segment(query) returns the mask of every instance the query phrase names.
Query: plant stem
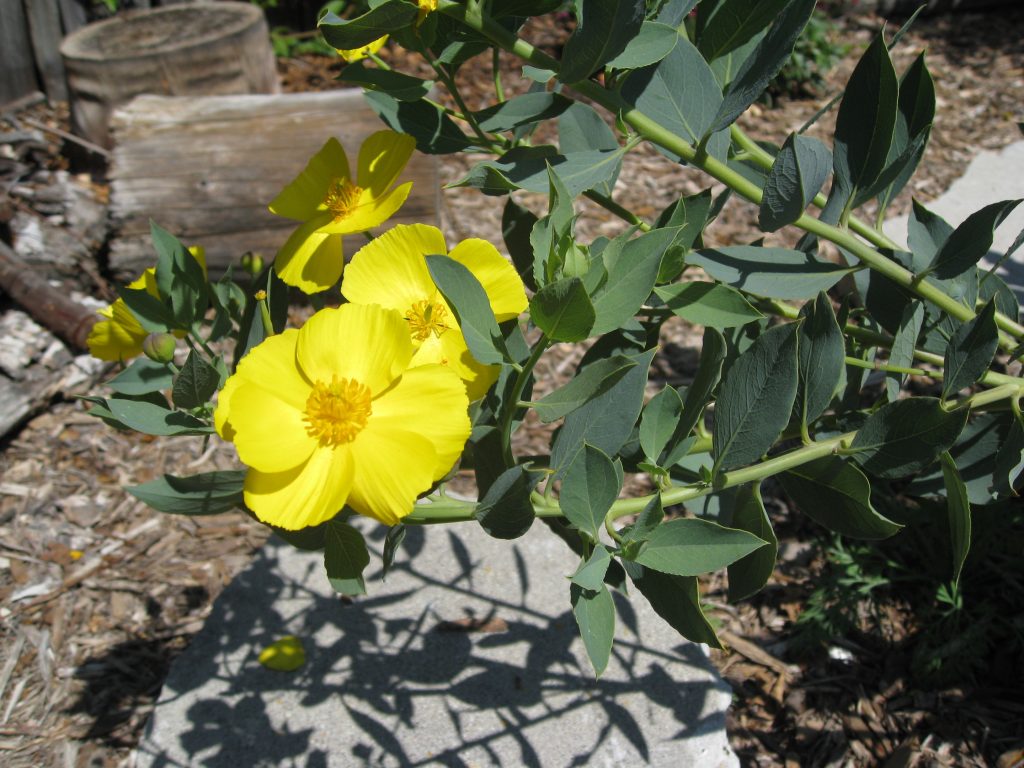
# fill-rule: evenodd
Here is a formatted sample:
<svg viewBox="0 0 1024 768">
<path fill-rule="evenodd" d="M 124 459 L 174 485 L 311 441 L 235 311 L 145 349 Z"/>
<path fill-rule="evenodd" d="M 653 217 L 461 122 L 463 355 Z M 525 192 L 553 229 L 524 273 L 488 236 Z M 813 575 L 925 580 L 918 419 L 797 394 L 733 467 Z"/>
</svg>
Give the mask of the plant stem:
<svg viewBox="0 0 1024 768">
<path fill-rule="evenodd" d="M 917 376 L 929 376 L 936 379 L 943 379 L 944 375 L 942 371 L 934 371 L 922 369 L 899 367 L 868 361 L 853 357 L 845 356 L 845 364 L 866 369 Z"/>
<path fill-rule="evenodd" d="M 521 397 L 533 369 L 540 358 L 551 342 L 543 333 L 534 346 L 528 359 L 517 372 L 516 378 L 505 402 L 499 425 L 503 451 L 506 466 L 510 468 L 516 464 L 511 447 L 511 429 L 515 413 L 519 410 Z"/>
</svg>

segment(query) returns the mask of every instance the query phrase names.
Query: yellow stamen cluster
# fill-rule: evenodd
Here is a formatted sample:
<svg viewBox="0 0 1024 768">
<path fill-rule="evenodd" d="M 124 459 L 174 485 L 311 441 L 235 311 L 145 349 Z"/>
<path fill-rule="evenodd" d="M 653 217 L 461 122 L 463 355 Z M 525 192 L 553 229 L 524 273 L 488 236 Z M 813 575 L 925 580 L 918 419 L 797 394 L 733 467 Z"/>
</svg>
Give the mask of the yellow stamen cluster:
<svg viewBox="0 0 1024 768">
<path fill-rule="evenodd" d="M 331 182 L 323 202 L 324 206 L 333 213 L 335 222 L 342 219 L 350 213 L 358 204 L 363 190 L 346 178 L 335 178 Z"/>
<path fill-rule="evenodd" d="M 427 339 L 432 332 L 437 338 L 449 329 L 448 320 L 448 310 L 442 303 L 422 300 L 413 304 L 407 311 L 404 316 L 409 323 L 411 333 L 414 339 L 421 342 Z"/>
<path fill-rule="evenodd" d="M 335 376 L 330 384 L 317 381 L 307 400 L 304 419 L 307 433 L 318 440 L 321 446 L 335 446 L 353 441 L 365 427 L 372 412 L 371 405 L 372 397 L 370 389 L 360 382 Z"/>
</svg>

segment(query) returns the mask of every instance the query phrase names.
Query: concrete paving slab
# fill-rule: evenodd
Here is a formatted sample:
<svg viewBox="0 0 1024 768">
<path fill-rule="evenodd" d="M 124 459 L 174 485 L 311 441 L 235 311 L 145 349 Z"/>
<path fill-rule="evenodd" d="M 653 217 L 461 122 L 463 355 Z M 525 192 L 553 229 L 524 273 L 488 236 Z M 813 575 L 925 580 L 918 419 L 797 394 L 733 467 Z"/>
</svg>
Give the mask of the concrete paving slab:
<svg viewBox="0 0 1024 768">
<path fill-rule="evenodd" d="M 1009 145 L 999 152 L 983 151 L 972 160 L 962 177 L 953 183 L 948 191 L 934 201 L 926 203 L 927 208 L 941 216 L 954 227 L 960 224 L 972 213 L 992 203 L 1013 199 L 1024 199 L 1024 140 Z M 1020 204 L 998 228 L 989 254 L 983 262 L 989 266 L 997 262 L 1024 228 L 1024 204 Z M 1017 294 L 1019 300 L 1024 301 L 1024 248 L 1020 248 L 997 272 Z M 901 245 L 906 244 L 908 215 L 887 220 L 882 227 L 886 235 Z"/>
<path fill-rule="evenodd" d="M 203 630 L 173 666 L 136 757 L 139 768 L 171 766 L 544 766 L 685 766 L 731 768 L 739 764 L 725 737 L 725 713 L 732 695 L 699 646 L 683 640 L 656 615 L 641 597 L 617 599 L 616 647 L 606 673 L 596 682 L 569 608 L 567 575 L 576 568 L 575 556 L 541 523 L 516 542 L 492 540 L 473 523 L 410 530 L 398 562 L 384 582 L 379 579 L 379 557 L 372 562 L 367 596 L 348 602 L 332 592 L 324 576 L 321 556 L 271 541 L 220 596 Z M 308 662 L 292 673 L 267 670 L 256 661 L 261 648 L 288 633 L 303 638 Z M 458 631 L 464 619 L 486 620 L 488 631 Z M 376 530 L 368 543 L 379 552 L 383 531 Z"/>
</svg>

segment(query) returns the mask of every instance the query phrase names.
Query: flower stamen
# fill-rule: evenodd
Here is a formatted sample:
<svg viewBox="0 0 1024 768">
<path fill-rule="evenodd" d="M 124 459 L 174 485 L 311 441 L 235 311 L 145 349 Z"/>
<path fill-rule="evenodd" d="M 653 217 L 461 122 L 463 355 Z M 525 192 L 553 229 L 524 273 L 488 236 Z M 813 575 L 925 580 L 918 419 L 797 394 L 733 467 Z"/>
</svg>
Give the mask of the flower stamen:
<svg viewBox="0 0 1024 768">
<path fill-rule="evenodd" d="M 432 333 L 439 338 L 450 327 L 447 323 L 448 315 L 448 310 L 442 303 L 422 300 L 414 303 L 405 314 L 404 318 L 408 321 L 413 338 L 420 342 L 425 341 Z"/>
<path fill-rule="evenodd" d="M 353 441 L 365 427 L 372 412 L 371 404 L 372 394 L 369 388 L 360 382 L 335 376 L 329 385 L 319 381 L 315 384 L 306 404 L 304 420 L 307 433 L 318 440 L 321 446 L 332 447 Z"/>
<path fill-rule="evenodd" d="M 359 203 L 363 190 L 349 179 L 342 177 L 335 177 L 331 182 L 323 202 L 325 207 L 334 214 L 334 221 L 338 221 L 346 217 Z"/>
</svg>

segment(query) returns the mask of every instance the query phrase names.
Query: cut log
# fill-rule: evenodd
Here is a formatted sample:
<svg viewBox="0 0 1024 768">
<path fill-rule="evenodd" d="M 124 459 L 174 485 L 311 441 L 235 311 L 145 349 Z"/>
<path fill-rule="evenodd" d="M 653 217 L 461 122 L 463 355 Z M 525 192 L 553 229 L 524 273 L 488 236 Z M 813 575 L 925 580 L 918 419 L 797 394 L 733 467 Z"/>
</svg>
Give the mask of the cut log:
<svg viewBox="0 0 1024 768">
<path fill-rule="evenodd" d="M 345 148 L 353 170 L 360 145 L 367 136 L 384 127 L 357 89 L 272 96 L 236 96 L 192 98 L 141 96 L 113 115 L 112 126 L 115 143 L 111 169 L 111 216 L 114 235 L 109 256 L 110 267 L 120 278 L 133 278 L 156 259 L 149 238 L 150 219 L 172 232 L 189 245 L 203 245 L 211 272 L 220 272 L 250 250 L 271 259 L 298 223 L 269 213 L 266 206 L 303 168 L 329 137 L 336 136 Z M 398 182 L 414 181 L 412 192 L 401 210 L 385 225 L 416 222 L 438 224 L 439 188 L 437 158 L 415 153 Z M 346 254 L 365 243 L 360 234 L 345 239 Z"/>
<path fill-rule="evenodd" d="M 73 131 L 100 145 L 111 147 L 107 123 L 112 110 L 139 94 L 192 95 L 274 93 L 279 91 L 274 59 L 262 9 L 247 3 L 222 2 L 169 7 L 121 14 L 108 20 L 87 26 L 67 36 L 61 46 L 71 97 L 71 118 Z"/>
</svg>

